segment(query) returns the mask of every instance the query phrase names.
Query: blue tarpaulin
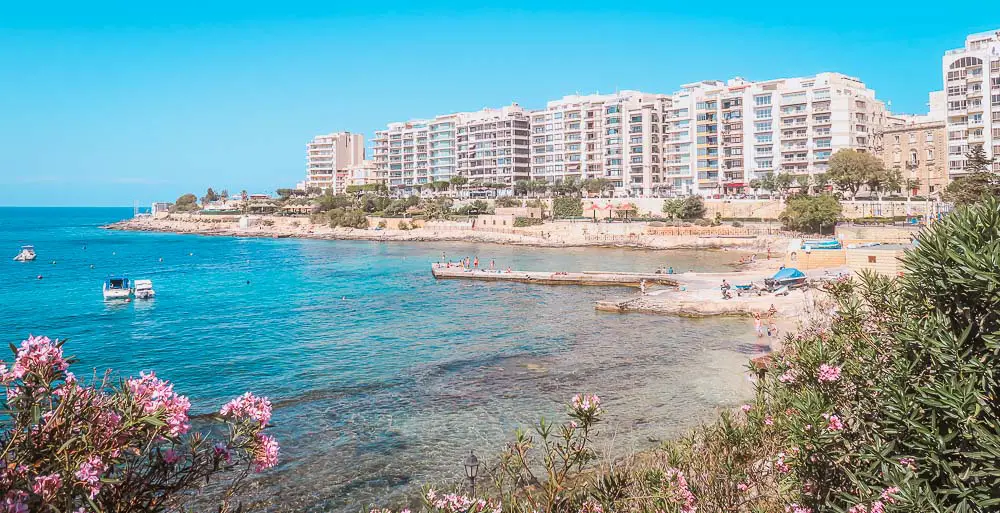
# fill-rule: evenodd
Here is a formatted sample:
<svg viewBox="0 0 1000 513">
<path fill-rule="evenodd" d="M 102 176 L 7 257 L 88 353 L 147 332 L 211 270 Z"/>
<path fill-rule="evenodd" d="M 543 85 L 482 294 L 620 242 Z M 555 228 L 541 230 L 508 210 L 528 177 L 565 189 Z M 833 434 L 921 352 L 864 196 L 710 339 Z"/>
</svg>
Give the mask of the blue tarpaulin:
<svg viewBox="0 0 1000 513">
<path fill-rule="evenodd" d="M 803 277 L 806 275 L 799 270 L 795 268 L 785 268 L 778 271 L 771 279 L 778 280 L 783 279 L 798 278 Z"/>
</svg>

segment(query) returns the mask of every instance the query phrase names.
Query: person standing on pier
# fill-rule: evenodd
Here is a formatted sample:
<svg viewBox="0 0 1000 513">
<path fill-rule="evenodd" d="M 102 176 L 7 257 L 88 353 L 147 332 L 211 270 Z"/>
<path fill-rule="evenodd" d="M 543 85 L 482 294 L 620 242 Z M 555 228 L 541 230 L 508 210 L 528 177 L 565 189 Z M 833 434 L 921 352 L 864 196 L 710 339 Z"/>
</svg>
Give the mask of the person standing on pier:
<svg viewBox="0 0 1000 513">
<path fill-rule="evenodd" d="M 473 264 L 473 268 L 478 269 L 479 265 L 479 260 L 477 255 L 474 259 Z"/>
</svg>

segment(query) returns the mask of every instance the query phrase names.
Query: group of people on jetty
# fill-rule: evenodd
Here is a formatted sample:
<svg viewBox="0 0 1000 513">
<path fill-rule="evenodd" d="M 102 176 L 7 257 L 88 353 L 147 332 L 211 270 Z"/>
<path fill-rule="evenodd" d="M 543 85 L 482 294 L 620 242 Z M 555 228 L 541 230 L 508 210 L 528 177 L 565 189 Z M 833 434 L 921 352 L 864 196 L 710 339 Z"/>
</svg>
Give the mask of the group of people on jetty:
<svg viewBox="0 0 1000 513">
<path fill-rule="evenodd" d="M 775 318 L 777 311 L 773 303 L 765 313 L 765 317 L 759 312 L 753 312 L 755 334 L 759 338 L 763 338 L 766 330 L 766 334 L 769 339 L 774 338 L 778 336 L 778 329 Z"/>
<path fill-rule="evenodd" d="M 441 257 L 441 261 L 435 264 L 437 267 L 454 268 L 459 268 L 468 272 L 473 271 L 504 273 L 513 273 L 510 265 L 502 272 L 496 265 L 495 260 L 491 259 L 488 269 L 487 267 L 480 268 L 480 261 L 478 256 L 472 257 L 466 257 L 454 263 L 449 259 L 446 258 L 446 254 L 442 252 Z"/>
</svg>

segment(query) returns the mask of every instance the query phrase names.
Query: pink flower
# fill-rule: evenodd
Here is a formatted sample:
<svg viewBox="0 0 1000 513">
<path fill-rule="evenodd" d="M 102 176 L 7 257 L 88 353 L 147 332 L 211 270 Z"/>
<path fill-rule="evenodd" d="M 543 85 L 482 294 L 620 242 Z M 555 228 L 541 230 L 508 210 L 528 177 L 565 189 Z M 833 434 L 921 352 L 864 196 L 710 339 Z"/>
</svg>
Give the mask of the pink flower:
<svg viewBox="0 0 1000 513">
<path fill-rule="evenodd" d="M 789 369 L 782 373 L 778 378 L 780 382 L 787 384 L 793 384 L 796 380 L 796 374 L 793 369 Z"/>
<path fill-rule="evenodd" d="M 248 392 L 237 398 L 232 400 L 220 409 L 220 414 L 224 417 L 240 420 L 249 418 L 264 426 L 269 422 L 272 413 L 271 402 L 265 397 L 256 397 L 252 393 Z"/>
<path fill-rule="evenodd" d="M 579 507 L 578 513 L 603 513 L 603 509 L 599 502 L 593 499 L 588 499 Z"/>
<path fill-rule="evenodd" d="M 740 408 L 744 413 L 748 413 L 752 408 L 753 407 L 749 404 L 743 404 Z"/>
<path fill-rule="evenodd" d="M 880 499 L 887 502 L 891 504 L 896 504 L 896 499 L 894 496 L 900 492 L 900 488 L 894 486 L 886 489 L 880 494 Z"/>
<path fill-rule="evenodd" d="M 169 465 L 172 465 L 180 461 L 181 457 L 180 453 L 171 448 L 166 450 L 163 454 L 163 461 Z"/>
<path fill-rule="evenodd" d="M 47 337 L 37 337 L 29 335 L 28 339 L 23 341 L 17 352 L 13 368 L 9 374 L 4 376 L 3 381 L 9 381 L 13 379 L 22 379 L 32 371 L 45 376 L 50 376 L 52 371 L 63 371 L 68 367 L 68 363 L 63 357 L 62 349 Z"/>
<path fill-rule="evenodd" d="M 770 426 L 774 423 L 772 415 L 768 415 L 764 418 L 763 422 L 765 425 Z"/>
<path fill-rule="evenodd" d="M 804 506 L 799 506 L 796 502 L 785 508 L 786 513 L 812 513 L 812 509 Z"/>
<path fill-rule="evenodd" d="M 843 424 L 840 418 L 837 415 L 825 414 L 822 416 L 828 420 L 828 431 L 839 431 L 843 429 Z"/>
<path fill-rule="evenodd" d="M 36 478 L 32 488 L 33 492 L 37 495 L 41 496 L 43 500 L 47 501 L 53 498 L 55 494 L 62 486 L 61 478 L 59 474 L 53 473 L 54 474 L 41 475 Z"/>
<path fill-rule="evenodd" d="M 776 457 L 775 464 L 775 468 L 781 473 L 789 473 L 790 469 L 789 465 L 785 461 L 785 456 L 786 456 L 784 452 L 779 452 Z"/>
<path fill-rule="evenodd" d="M 737 489 L 740 491 L 746 491 L 749 487 L 746 483 L 742 482 L 741 482 L 737 484 Z"/>
<path fill-rule="evenodd" d="M 583 413 L 595 414 L 600 412 L 601 399 L 596 395 L 590 394 L 578 394 L 573 396 L 572 401 L 571 400 L 573 409 Z"/>
<path fill-rule="evenodd" d="M 916 470 L 915 460 L 913 458 L 903 457 L 905 458 L 900 458 L 899 463 L 903 466 L 911 470 Z"/>
<path fill-rule="evenodd" d="M 173 389 L 173 385 L 167 381 L 156 378 L 155 373 L 140 373 L 140 378 L 131 378 L 125 382 L 128 389 L 146 414 L 162 413 L 171 436 L 178 436 L 187 432 L 190 427 L 188 423 L 188 411 L 190 407 L 190 401 L 184 396 L 176 394 Z"/>
<path fill-rule="evenodd" d="M 849 509 L 847 513 L 868 513 L 866 506 L 863 504 L 857 504 Z"/>
<path fill-rule="evenodd" d="M 818 373 L 818 382 L 834 382 L 839 379 L 841 372 L 841 368 L 837 366 L 831 366 L 827 364 L 821 364 Z"/>
<path fill-rule="evenodd" d="M 257 436 L 258 447 L 254 452 L 253 462 L 255 466 L 255 471 L 259 472 L 275 466 L 278 462 L 279 447 L 277 441 L 271 436 L 258 433 Z"/>
<path fill-rule="evenodd" d="M 874 501 L 871 506 L 870 513 L 884 513 L 885 510 L 882 501 Z"/>
<path fill-rule="evenodd" d="M 89 496 L 92 500 L 100 491 L 101 487 L 100 477 L 105 469 L 105 465 L 99 456 L 93 455 L 86 461 L 81 464 L 75 474 L 76 478 L 83 483 L 85 487 L 89 489 Z"/>
<path fill-rule="evenodd" d="M 219 442 L 213 446 L 213 450 L 215 455 L 220 458 L 228 464 L 232 464 L 232 455 L 230 450 L 228 446 L 223 442 Z"/>
<path fill-rule="evenodd" d="M 670 497 L 673 502 L 680 505 L 682 513 L 695 513 L 697 509 L 695 496 L 690 490 L 682 471 L 670 467 L 667 471 L 667 478 L 671 484 Z"/>
</svg>

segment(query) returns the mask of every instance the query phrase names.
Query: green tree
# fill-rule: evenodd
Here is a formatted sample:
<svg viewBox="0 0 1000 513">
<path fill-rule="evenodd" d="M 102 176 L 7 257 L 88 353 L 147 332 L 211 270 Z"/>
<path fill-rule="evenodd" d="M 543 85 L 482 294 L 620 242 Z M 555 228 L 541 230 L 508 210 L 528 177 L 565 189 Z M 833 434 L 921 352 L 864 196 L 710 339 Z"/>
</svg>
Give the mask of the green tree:
<svg viewBox="0 0 1000 513">
<path fill-rule="evenodd" d="M 812 182 L 810 175 L 807 174 L 795 175 L 795 181 L 801 193 L 806 194 L 810 194 L 810 186 Z"/>
<path fill-rule="evenodd" d="M 793 183 L 795 179 L 794 176 L 788 173 L 778 173 L 774 178 L 774 184 L 777 190 L 779 190 L 783 196 L 787 194 Z"/>
<path fill-rule="evenodd" d="M 561 196 L 553 199 L 553 204 L 552 211 L 553 217 L 564 218 L 581 217 L 583 213 L 581 200 L 579 198 L 572 196 Z"/>
<path fill-rule="evenodd" d="M 528 181 L 526 180 L 517 180 L 514 184 L 512 191 L 515 196 L 527 196 L 529 190 Z"/>
<path fill-rule="evenodd" d="M 193 193 L 186 193 L 177 198 L 172 208 L 175 212 L 188 212 L 198 210 L 198 199 Z"/>
<path fill-rule="evenodd" d="M 496 199 L 495 203 L 496 207 L 522 207 L 522 200 L 513 197 L 505 196 Z"/>
<path fill-rule="evenodd" d="M 540 179 L 530 181 L 529 185 L 531 193 L 536 196 L 543 195 L 549 190 L 550 184 L 546 180 Z"/>
<path fill-rule="evenodd" d="M 228 200 L 229 198 L 229 193 L 228 189 L 222 189 L 222 190 L 219 194 L 220 199 L 224 199 Z"/>
<path fill-rule="evenodd" d="M 749 185 L 755 196 L 757 195 L 759 189 L 761 189 L 762 185 L 762 180 L 757 178 L 755 178 L 750 180 Z"/>
<path fill-rule="evenodd" d="M 816 173 L 813 177 L 815 187 L 820 193 L 827 192 L 825 191 L 830 182 L 830 180 L 827 173 Z"/>
<path fill-rule="evenodd" d="M 1000 197 L 1000 180 L 995 172 L 991 168 L 996 159 L 988 158 L 982 145 L 972 146 L 966 156 L 965 175 L 957 178 L 947 186 L 944 192 L 945 199 L 959 205 L 968 205 L 979 201 L 987 196 Z"/>
<path fill-rule="evenodd" d="M 468 183 L 468 178 L 461 176 L 453 176 L 449 181 L 454 190 L 458 191 L 457 190 Z"/>
<path fill-rule="evenodd" d="M 767 173 L 761 180 L 761 186 L 764 190 L 768 191 L 769 195 L 773 196 L 774 192 L 778 190 L 778 185 L 775 178 L 775 175 L 771 173 Z"/>
<path fill-rule="evenodd" d="M 206 192 L 206 194 L 201 198 L 202 206 L 212 202 L 216 201 L 220 198 L 210 186 Z"/>
<path fill-rule="evenodd" d="M 839 202 L 832 195 L 826 194 L 822 194 L 814 196 L 798 195 L 788 199 L 785 210 L 778 217 L 786 229 L 797 231 L 815 233 L 822 233 L 826 229 L 834 227 L 842 212 L 842 208 Z"/>
<path fill-rule="evenodd" d="M 882 161 L 869 153 L 861 152 L 851 149 L 843 149 L 838 151 L 831 157 L 827 177 L 837 188 L 843 191 L 850 191 L 851 198 L 855 198 L 861 187 L 874 181 L 880 185 L 884 170 Z"/>
<path fill-rule="evenodd" d="M 663 205 L 662 211 L 672 218 L 688 220 L 703 218 L 706 212 L 706 208 L 702 197 L 697 195 L 692 195 L 685 198 L 666 200 Z"/>
</svg>

